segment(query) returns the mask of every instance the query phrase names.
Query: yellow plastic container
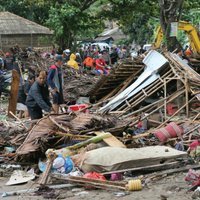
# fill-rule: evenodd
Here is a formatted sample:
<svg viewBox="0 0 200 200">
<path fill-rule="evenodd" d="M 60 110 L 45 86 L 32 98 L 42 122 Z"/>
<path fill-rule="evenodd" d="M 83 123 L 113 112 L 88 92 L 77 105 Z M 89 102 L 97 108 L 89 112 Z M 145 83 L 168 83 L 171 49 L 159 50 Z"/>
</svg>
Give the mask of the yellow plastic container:
<svg viewBox="0 0 200 200">
<path fill-rule="evenodd" d="M 137 180 L 129 180 L 128 184 L 126 185 L 126 189 L 129 191 L 137 191 L 142 190 L 142 184 L 140 179 L 135 179 Z"/>
</svg>

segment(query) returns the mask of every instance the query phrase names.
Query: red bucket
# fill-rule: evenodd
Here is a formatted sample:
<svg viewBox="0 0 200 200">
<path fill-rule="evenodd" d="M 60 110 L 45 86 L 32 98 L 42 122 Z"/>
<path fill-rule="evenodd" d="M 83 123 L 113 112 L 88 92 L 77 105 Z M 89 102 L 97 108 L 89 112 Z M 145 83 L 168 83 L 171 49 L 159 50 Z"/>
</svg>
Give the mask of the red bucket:
<svg viewBox="0 0 200 200">
<path fill-rule="evenodd" d="M 158 141 L 165 142 L 170 138 L 174 138 L 182 135 L 183 133 L 183 129 L 175 123 L 174 122 L 170 122 L 172 123 L 169 123 L 166 127 L 159 129 L 155 131 L 154 132 L 155 137 L 156 137 L 160 140 Z"/>
</svg>

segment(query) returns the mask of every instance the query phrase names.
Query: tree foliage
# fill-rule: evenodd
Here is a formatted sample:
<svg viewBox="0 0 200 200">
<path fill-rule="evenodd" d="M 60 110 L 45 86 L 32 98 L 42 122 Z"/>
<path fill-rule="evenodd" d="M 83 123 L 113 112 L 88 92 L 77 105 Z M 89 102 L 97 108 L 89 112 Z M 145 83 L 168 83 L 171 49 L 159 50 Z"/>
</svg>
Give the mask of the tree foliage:
<svg viewBox="0 0 200 200">
<path fill-rule="evenodd" d="M 54 30 L 56 42 L 63 47 L 70 47 L 72 43 L 81 38 L 89 37 L 93 37 L 102 31 L 105 20 L 115 20 L 124 32 L 125 34 L 129 35 L 129 40 L 130 42 L 134 41 L 139 44 L 149 43 L 153 41 L 154 30 L 160 22 L 160 9 L 159 0 L 81 0 L 12 0 L 6 1 L 0 0 L 0 10 L 4 10 L 9 11 L 26 18 L 47 26 Z M 200 16 L 200 11 L 199 0 L 185 0 L 181 11 L 182 15 L 179 16 L 181 20 L 188 21 L 199 26 Z M 173 2 L 175 1 L 163 0 L 162 2 Z M 181 2 L 182 0 L 176 0 L 177 2 Z"/>
<path fill-rule="evenodd" d="M 60 5 L 56 4 L 50 8 L 49 15 L 49 20 L 48 18 L 47 23 L 54 31 L 55 29 L 55 34 L 56 38 L 59 43 L 63 48 L 72 46 L 72 42 L 75 41 L 81 37 L 88 36 L 98 30 L 102 28 L 101 27 L 100 19 L 98 18 L 94 15 L 88 10 L 92 3 L 96 2 L 93 0 L 89 1 L 89 0 L 81 4 L 81 1 L 72 1 L 68 1 L 68 3 L 64 3 Z"/>
</svg>

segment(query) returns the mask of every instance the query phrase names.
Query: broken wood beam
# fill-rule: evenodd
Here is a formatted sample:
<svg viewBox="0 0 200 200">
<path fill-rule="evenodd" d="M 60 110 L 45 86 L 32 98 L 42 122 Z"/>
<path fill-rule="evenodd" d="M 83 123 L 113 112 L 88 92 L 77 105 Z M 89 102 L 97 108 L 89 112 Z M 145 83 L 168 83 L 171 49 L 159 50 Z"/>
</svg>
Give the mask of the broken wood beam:
<svg viewBox="0 0 200 200">
<path fill-rule="evenodd" d="M 80 177 L 77 177 L 67 176 L 63 174 L 51 174 L 51 177 L 61 180 L 64 180 L 78 185 L 85 186 L 92 186 L 96 188 L 101 188 L 111 190 L 126 190 L 126 184 L 122 183 L 119 183 L 111 181 L 105 181 L 92 179 Z"/>
<path fill-rule="evenodd" d="M 27 131 L 28 129 L 28 127 L 21 121 L 23 120 L 21 120 L 15 115 L 14 115 L 12 111 L 8 112 L 18 121 L 19 121 L 22 126 L 23 124 L 23 126 Z"/>
<path fill-rule="evenodd" d="M 151 108 L 158 105 L 155 104 L 158 104 L 164 101 L 166 99 L 164 98 L 160 99 L 158 101 L 154 102 L 153 103 L 146 106 L 137 110 L 126 115 L 123 115 L 122 118 L 124 118 L 129 117 L 145 110 L 149 108 Z M 173 94 L 167 97 L 165 98 L 168 99 L 172 98 L 172 97 L 176 94 Z M 177 93 L 179 97 L 179 93 L 181 90 L 183 94 L 183 88 L 181 88 Z"/>
<path fill-rule="evenodd" d="M 127 147 L 119 140 L 114 136 L 111 134 L 111 136 L 107 138 L 104 138 L 103 141 L 107 144 L 112 147 L 116 147 L 125 148 Z M 102 132 L 96 132 L 98 131 L 94 132 L 97 136 L 102 134 Z"/>
<path fill-rule="evenodd" d="M 58 156 L 53 152 L 49 152 L 47 156 L 48 160 L 47 161 L 46 168 L 43 174 L 42 173 L 42 177 L 40 181 L 39 180 L 39 184 L 43 186 L 46 185 L 51 169 L 54 159 Z"/>
<path fill-rule="evenodd" d="M 139 180 L 129 180 L 127 184 L 127 182 L 118 182 L 103 180 L 91 179 L 82 177 L 68 176 L 61 174 L 52 174 L 51 176 L 54 178 L 67 181 L 73 183 L 74 183 L 78 185 L 85 186 L 91 186 L 96 188 L 100 188 L 110 190 L 120 190 L 127 191 L 141 190 L 142 188 L 141 181 Z M 134 185 L 133 183 L 134 181 L 138 181 L 140 183 L 137 188 L 132 186 Z"/>
<path fill-rule="evenodd" d="M 12 70 L 12 77 L 11 88 L 9 100 L 8 111 L 8 116 L 10 117 L 14 117 L 10 114 L 10 110 L 14 115 L 16 113 L 16 109 L 18 94 L 19 87 L 20 81 L 20 77 L 17 71 L 16 70 Z"/>
<path fill-rule="evenodd" d="M 69 132 L 69 129 L 66 129 L 66 128 L 55 121 L 52 116 L 49 116 L 50 121 L 62 130 L 66 131 L 64 132 Z"/>
</svg>

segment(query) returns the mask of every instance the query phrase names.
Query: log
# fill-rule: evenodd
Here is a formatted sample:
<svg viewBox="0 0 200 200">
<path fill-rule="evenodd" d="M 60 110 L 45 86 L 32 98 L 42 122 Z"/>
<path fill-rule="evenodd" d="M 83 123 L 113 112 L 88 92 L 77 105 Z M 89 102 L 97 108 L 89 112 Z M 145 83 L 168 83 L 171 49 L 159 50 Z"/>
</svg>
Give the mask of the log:
<svg viewBox="0 0 200 200">
<path fill-rule="evenodd" d="M 16 113 L 16 109 L 18 94 L 20 79 L 20 77 L 17 71 L 16 70 L 12 70 L 12 77 L 11 90 L 9 99 L 8 112 L 8 116 L 10 117 L 14 117 L 10 114 L 10 110 L 14 115 Z"/>
</svg>

